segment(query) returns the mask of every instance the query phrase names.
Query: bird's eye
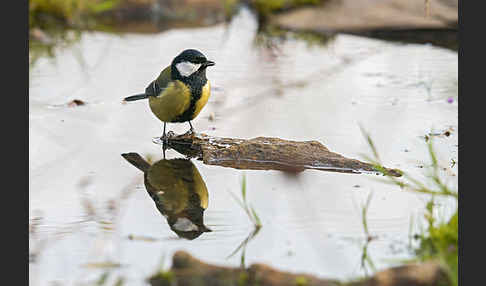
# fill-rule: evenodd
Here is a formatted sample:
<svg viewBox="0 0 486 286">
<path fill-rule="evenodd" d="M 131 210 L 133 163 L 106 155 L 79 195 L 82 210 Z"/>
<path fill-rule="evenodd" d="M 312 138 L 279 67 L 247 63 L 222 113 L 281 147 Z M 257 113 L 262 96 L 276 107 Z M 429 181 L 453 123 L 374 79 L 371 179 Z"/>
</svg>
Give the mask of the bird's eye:
<svg viewBox="0 0 486 286">
<path fill-rule="evenodd" d="M 194 60 L 196 60 L 196 63 L 202 63 L 206 62 L 206 58 L 204 57 L 198 57 Z"/>
</svg>

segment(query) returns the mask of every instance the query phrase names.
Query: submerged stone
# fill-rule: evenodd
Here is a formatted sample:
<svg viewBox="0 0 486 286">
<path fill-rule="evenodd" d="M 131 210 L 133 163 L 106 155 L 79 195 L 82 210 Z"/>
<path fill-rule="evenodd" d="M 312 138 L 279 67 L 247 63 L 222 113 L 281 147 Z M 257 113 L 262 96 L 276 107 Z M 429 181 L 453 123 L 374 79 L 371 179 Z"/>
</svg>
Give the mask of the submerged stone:
<svg viewBox="0 0 486 286">
<path fill-rule="evenodd" d="M 270 14 L 266 22 L 281 29 L 297 32 L 311 32 L 323 34 L 336 33 L 347 33 L 388 40 L 393 40 L 417 43 L 430 43 L 452 49 L 457 51 L 458 13 L 458 2 L 453 0 L 411 0 L 407 1 L 397 0 L 364 0 L 360 1 L 350 0 L 327 0 L 316 6 L 308 6 Z"/>
</svg>

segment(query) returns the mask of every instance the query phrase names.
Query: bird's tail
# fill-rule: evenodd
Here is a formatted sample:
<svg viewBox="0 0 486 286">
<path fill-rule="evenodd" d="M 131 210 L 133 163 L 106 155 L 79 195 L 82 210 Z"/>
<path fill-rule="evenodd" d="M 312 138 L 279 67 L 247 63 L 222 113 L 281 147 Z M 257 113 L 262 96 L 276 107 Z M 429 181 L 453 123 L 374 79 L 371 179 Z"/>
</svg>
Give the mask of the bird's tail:
<svg viewBox="0 0 486 286">
<path fill-rule="evenodd" d="M 144 92 L 144 94 L 139 94 L 131 96 L 124 98 L 125 101 L 133 101 L 137 100 L 144 99 L 148 98 L 148 94 L 147 96 Z"/>
<path fill-rule="evenodd" d="M 130 163 L 137 168 L 144 172 L 144 173 L 149 169 L 150 165 L 147 161 L 142 158 L 139 154 L 135 153 L 124 153 L 120 155 L 123 157 Z"/>
</svg>

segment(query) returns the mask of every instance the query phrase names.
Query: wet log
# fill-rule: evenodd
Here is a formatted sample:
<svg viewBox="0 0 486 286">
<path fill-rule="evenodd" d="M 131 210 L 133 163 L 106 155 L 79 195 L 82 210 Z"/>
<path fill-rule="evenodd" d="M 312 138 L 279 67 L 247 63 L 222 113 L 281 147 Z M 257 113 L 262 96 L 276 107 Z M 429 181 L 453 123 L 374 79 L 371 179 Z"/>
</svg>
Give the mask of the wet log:
<svg viewBox="0 0 486 286">
<path fill-rule="evenodd" d="M 299 172 L 309 169 L 357 174 L 364 173 L 382 174 L 376 167 L 371 164 L 348 158 L 333 152 L 317 141 L 293 141 L 277 138 L 259 137 L 251 139 L 243 139 L 212 137 L 205 134 L 188 134 L 174 135 L 168 137 L 167 146 L 186 156 L 200 159 L 206 164 L 242 169 L 257 170 L 278 170 L 292 172 Z M 399 177 L 401 174 L 400 170 L 384 168 L 388 175 Z"/>
<path fill-rule="evenodd" d="M 247 285 L 272 286 L 276 285 L 285 286 L 307 285 L 305 286 L 338 286 L 400 286 L 404 285 L 415 286 L 450 285 L 446 277 L 444 272 L 437 263 L 431 262 L 407 265 L 396 267 L 381 271 L 369 278 L 349 283 L 343 283 L 336 280 L 326 279 L 321 279 L 311 275 L 305 274 L 296 274 L 277 270 L 269 266 L 262 264 L 253 264 L 247 269 L 218 266 L 205 263 L 193 257 L 189 254 L 183 251 L 177 251 L 173 257 L 172 268 L 168 271 L 161 271 L 148 278 L 148 282 L 153 286 L 172 285 L 184 285 L 189 286 L 196 285 L 200 286 Z"/>
</svg>

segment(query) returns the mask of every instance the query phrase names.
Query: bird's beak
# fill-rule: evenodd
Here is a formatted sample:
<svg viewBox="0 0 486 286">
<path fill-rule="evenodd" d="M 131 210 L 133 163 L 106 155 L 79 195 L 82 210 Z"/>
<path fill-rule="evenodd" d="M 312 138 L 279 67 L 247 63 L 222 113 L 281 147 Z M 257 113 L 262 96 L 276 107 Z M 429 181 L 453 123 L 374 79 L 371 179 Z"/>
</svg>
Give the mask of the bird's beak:
<svg viewBox="0 0 486 286">
<path fill-rule="evenodd" d="M 203 64 L 204 67 L 214 66 L 215 64 L 215 62 L 211 61 L 207 60 L 209 61 L 207 61 L 204 63 Z"/>
<path fill-rule="evenodd" d="M 204 226 L 199 227 L 199 231 L 204 232 L 212 232 L 212 230 L 203 225 Z"/>
</svg>

